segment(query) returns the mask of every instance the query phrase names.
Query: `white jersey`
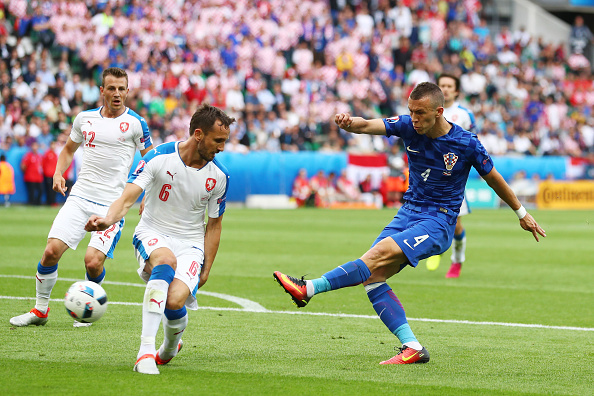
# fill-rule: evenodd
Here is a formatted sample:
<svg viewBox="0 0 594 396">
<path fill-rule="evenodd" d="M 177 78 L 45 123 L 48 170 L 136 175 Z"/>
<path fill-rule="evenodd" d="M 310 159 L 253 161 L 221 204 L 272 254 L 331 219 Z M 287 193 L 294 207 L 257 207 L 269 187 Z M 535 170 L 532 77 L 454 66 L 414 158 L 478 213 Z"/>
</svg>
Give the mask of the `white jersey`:
<svg viewBox="0 0 594 396">
<path fill-rule="evenodd" d="M 447 120 L 460 126 L 464 129 L 471 132 L 476 133 L 475 128 L 475 118 L 473 114 L 470 110 L 463 107 L 458 102 L 454 102 L 451 107 L 445 108 L 443 114 L 446 119 Z"/>
<path fill-rule="evenodd" d="M 75 118 L 70 135 L 71 140 L 76 143 L 83 143 L 83 159 L 81 169 L 76 182 L 72 189 L 71 194 L 93 202 L 108 206 L 120 196 L 125 186 L 129 171 L 134 159 L 136 149 L 142 150 L 152 145 L 149 129 L 145 120 L 129 108 L 121 115 L 115 118 L 108 118 L 101 116 L 101 107 L 81 112 Z"/>
<path fill-rule="evenodd" d="M 226 168 L 215 159 L 200 169 L 186 166 L 179 154 L 179 142 L 170 142 L 159 145 L 145 155 L 128 181 L 137 185 L 145 191 L 145 206 L 138 227 L 147 227 L 165 235 L 192 242 L 197 247 L 202 248 L 204 244 L 204 221 L 207 208 L 209 218 L 216 218 L 222 215 L 225 210 L 229 176 Z"/>
</svg>

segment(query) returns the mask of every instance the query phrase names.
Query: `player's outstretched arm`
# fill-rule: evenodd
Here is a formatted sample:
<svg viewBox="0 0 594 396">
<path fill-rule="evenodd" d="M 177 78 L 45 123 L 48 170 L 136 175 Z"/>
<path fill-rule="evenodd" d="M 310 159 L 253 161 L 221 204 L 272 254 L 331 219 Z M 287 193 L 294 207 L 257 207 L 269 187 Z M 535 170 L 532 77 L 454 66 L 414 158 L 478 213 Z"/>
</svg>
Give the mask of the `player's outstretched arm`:
<svg viewBox="0 0 594 396">
<path fill-rule="evenodd" d="M 348 132 L 360 134 L 379 135 L 386 135 L 386 130 L 385 125 L 382 119 L 375 119 L 367 120 L 360 117 L 353 117 L 348 113 L 343 113 L 339 114 L 336 114 L 333 121 L 342 129 Z"/>
<path fill-rule="evenodd" d="M 514 210 L 518 216 L 520 222 L 520 226 L 525 230 L 531 232 L 536 240 L 539 241 L 539 235 L 546 237 L 545 230 L 540 227 L 534 219 L 524 208 L 511 188 L 495 168 L 494 168 L 486 175 L 483 178 L 502 200 Z"/>
<path fill-rule="evenodd" d="M 206 228 L 205 237 L 205 245 L 204 263 L 201 270 L 199 288 L 200 288 L 205 284 L 208 279 L 210 271 L 217 253 L 220 242 L 220 238 L 222 229 L 222 222 L 223 214 L 217 218 L 209 218 Z"/>
<path fill-rule="evenodd" d="M 91 216 L 85 226 L 85 230 L 89 232 L 92 231 L 103 231 L 113 224 L 119 221 L 123 218 L 130 208 L 139 197 L 143 191 L 142 188 L 132 183 L 128 183 L 119 199 L 113 202 L 108 211 L 107 215 L 103 218 L 96 215 Z"/>
</svg>

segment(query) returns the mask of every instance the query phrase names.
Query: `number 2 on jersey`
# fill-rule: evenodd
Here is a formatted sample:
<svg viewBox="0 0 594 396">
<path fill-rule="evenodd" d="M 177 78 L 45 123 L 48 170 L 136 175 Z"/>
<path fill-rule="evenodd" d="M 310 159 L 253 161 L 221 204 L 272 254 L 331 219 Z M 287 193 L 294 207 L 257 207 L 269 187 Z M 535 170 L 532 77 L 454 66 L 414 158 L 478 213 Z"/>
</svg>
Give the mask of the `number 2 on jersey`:
<svg viewBox="0 0 594 396">
<path fill-rule="evenodd" d="M 84 131 L 83 130 L 83 134 L 85 142 L 85 147 L 95 148 L 95 144 L 92 144 L 93 141 L 95 137 L 95 132 L 91 131 L 88 132 Z M 87 140 L 87 135 L 89 138 L 88 142 Z"/>
</svg>

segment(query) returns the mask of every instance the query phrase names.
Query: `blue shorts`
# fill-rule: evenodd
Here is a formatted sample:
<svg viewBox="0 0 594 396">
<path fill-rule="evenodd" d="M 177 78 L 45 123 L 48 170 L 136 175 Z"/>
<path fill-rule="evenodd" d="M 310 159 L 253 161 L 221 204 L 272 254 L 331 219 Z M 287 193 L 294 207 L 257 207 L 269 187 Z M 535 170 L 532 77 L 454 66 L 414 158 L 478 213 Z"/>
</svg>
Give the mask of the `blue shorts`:
<svg viewBox="0 0 594 396">
<path fill-rule="evenodd" d="M 443 253 L 451 246 L 455 228 L 456 222 L 443 218 L 427 213 L 419 212 L 408 209 L 405 205 L 399 209 L 398 213 L 394 218 L 383 230 L 374 242 L 372 246 L 374 246 L 380 241 L 390 236 L 398 245 L 408 259 L 408 264 L 416 268 L 419 261 L 429 257 Z"/>
</svg>

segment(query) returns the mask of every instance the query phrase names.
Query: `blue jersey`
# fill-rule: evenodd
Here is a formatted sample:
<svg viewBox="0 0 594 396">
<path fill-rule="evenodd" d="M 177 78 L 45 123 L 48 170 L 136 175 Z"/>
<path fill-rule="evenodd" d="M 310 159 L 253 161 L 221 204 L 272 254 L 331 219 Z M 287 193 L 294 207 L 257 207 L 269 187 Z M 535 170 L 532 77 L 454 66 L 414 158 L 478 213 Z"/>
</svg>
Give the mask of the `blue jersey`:
<svg viewBox="0 0 594 396">
<path fill-rule="evenodd" d="M 445 214 L 451 219 L 455 219 L 459 213 L 459 209 L 464 197 L 464 192 L 471 166 L 475 168 L 481 176 L 488 174 L 493 168 L 492 160 L 476 135 L 455 124 L 446 135 L 434 139 L 419 134 L 414 130 L 410 115 L 383 119 L 387 136 L 398 136 L 403 140 L 409 160 L 409 187 L 403 197 L 410 209 L 420 212 L 435 212 Z"/>
</svg>

